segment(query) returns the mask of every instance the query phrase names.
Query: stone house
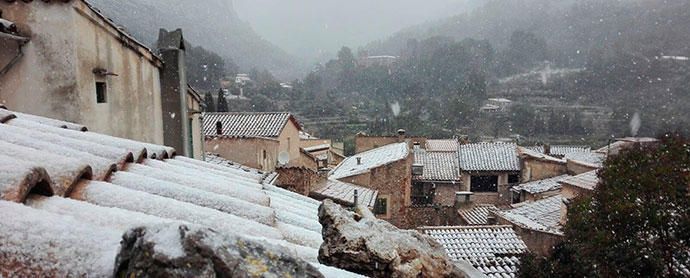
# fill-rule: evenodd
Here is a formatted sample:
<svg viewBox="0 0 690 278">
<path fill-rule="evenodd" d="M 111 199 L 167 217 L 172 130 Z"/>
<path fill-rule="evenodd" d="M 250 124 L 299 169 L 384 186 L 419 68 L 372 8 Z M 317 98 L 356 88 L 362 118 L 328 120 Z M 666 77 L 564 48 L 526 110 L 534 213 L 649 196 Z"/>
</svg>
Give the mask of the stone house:
<svg viewBox="0 0 690 278">
<path fill-rule="evenodd" d="M 522 183 L 511 188 L 512 196 L 512 203 L 514 204 L 529 201 L 534 201 L 557 195 L 561 193 L 561 186 L 560 181 L 568 177 L 568 175 L 562 175 L 556 177 Z"/>
<path fill-rule="evenodd" d="M 119 137 L 172 146 L 181 154 L 191 156 L 193 148 L 188 146 L 189 122 L 174 115 L 188 115 L 187 106 L 184 102 L 187 89 L 184 67 L 184 46 L 181 31 L 161 32 L 161 41 L 158 52 L 153 51 L 130 35 L 85 0 L 65 0 L 61 1 L 0 1 L 0 12 L 3 18 L 14 22 L 17 30 L 11 35 L 4 33 L 0 38 L 0 103 L 18 111 L 82 124 L 97 132 Z"/>
<path fill-rule="evenodd" d="M 258 168 L 267 171 L 273 171 L 279 166 L 301 166 L 310 164 L 312 158 L 305 155 L 301 152 L 299 132 L 303 129 L 296 118 L 287 112 L 263 112 L 259 113 L 229 112 L 227 113 L 203 113 L 202 117 L 205 146 L 205 150 L 218 154 L 222 157 L 254 168 Z M 286 160 L 279 165 L 280 156 Z"/>
<path fill-rule="evenodd" d="M 412 226 L 406 218 L 406 210 L 411 204 L 411 177 L 412 157 L 407 143 L 396 143 L 369 150 L 347 158 L 329 173 L 329 178 L 378 191 L 377 197 L 373 212 L 378 218 L 386 220 L 399 227 L 408 227 Z"/>
<path fill-rule="evenodd" d="M 562 227 L 560 223 L 560 219 L 561 205 L 563 204 L 561 195 L 555 195 L 544 199 L 516 204 L 512 205 L 511 209 L 493 212 L 499 224 L 511 225 L 515 231 L 525 243 L 530 251 L 538 255 L 545 256 L 549 255 L 554 246 L 563 239 Z"/>
<path fill-rule="evenodd" d="M 355 139 L 355 153 L 359 153 L 363 152 L 380 147 L 390 144 L 396 143 L 407 142 L 409 148 L 412 148 L 415 142 L 419 143 L 423 146 L 426 145 L 427 138 L 423 137 L 411 137 L 406 135 L 406 131 L 400 128 L 397 135 L 391 136 L 372 136 L 361 133 L 356 134 Z"/>
<path fill-rule="evenodd" d="M 565 225 L 567 218 L 567 213 L 569 200 L 571 200 L 578 196 L 592 194 L 599 182 L 599 179 L 597 175 L 597 170 L 593 170 L 578 175 L 567 177 L 559 181 L 562 187 L 561 192 L 563 200 L 560 211 L 560 221 L 561 225 Z"/>
<path fill-rule="evenodd" d="M 413 206 L 455 206 L 455 193 L 462 190 L 462 181 L 458 165 L 457 150 L 443 151 L 429 151 L 429 149 L 422 149 L 420 145 L 416 144 L 413 148 L 414 160 L 412 167 L 412 186 L 411 201 Z"/>
<path fill-rule="evenodd" d="M 472 192 L 472 201 L 475 203 L 498 204 L 509 204 L 511 201 L 510 187 L 520 182 L 521 170 L 521 163 L 518 153 L 518 148 L 516 144 L 512 143 L 475 143 L 471 144 L 460 145 L 458 151 L 458 159 L 462 182 L 462 191 Z"/>
<path fill-rule="evenodd" d="M 565 159 L 557 158 L 543 152 L 538 152 L 530 148 L 518 147 L 518 151 L 521 163 L 521 182 L 537 181 L 563 175 L 567 173 L 567 163 Z"/>
</svg>

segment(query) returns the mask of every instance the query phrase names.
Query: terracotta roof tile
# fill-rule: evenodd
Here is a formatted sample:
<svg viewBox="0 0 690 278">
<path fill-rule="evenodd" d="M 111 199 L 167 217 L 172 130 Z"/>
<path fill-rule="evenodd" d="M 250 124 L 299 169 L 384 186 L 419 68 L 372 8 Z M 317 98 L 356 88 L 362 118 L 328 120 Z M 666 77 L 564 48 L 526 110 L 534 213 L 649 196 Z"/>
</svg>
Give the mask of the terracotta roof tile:
<svg viewBox="0 0 690 278">
<path fill-rule="evenodd" d="M 333 179 L 328 179 L 323 186 L 312 191 L 310 194 L 318 198 L 329 198 L 341 204 L 354 205 L 354 191 L 357 190 L 358 196 L 358 203 L 369 207 L 373 207 L 376 201 L 378 191 Z"/>
<path fill-rule="evenodd" d="M 443 246 L 449 256 L 453 260 L 462 260 L 470 263 L 476 268 L 488 276 L 493 276 L 500 277 L 505 274 L 512 277 L 516 274 L 519 263 L 518 255 L 527 252 L 527 248 L 525 244 L 510 226 L 448 226 L 446 227 L 425 227 L 419 228 L 423 233 L 432 237 Z"/>
<path fill-rule="evenodd" d="M 547 232 L 562 235 L 561 227 L 559 222 L 561 209 L 562 199 L 560 194 L 537 201 L 516 204 L 513 209 L 498 212 L 497 214 L 501 217 L 521 227 L 533 230 Z"/>
<path fill-rule="evenodd" d="M 458 151 L 459 157 L 459 164 L 461 171 L 520 171 L 520 161 L 518 156 L 517 145 L 513 143 L 475 143 L 471 144 L 461 145 Z"/>
<path fill-rule="evenodd" d="M 395 143 L 395 144 L 391 144 L 364 152 L 355 155 L 347 158 L 330 173 L 330 178 L 337 179 L 353 176 L 368 172 L 372 169 L 397 161 L 404 159 L 409 155 L 408 143 Z M 360 163 L 357 162 L 359 157 Z"/>
<path fill-rule="evenodd" d="M 206 136 L 219 136 L 216 128 L 219 121 L 222 125 L 222 133 L 220 136 L 237 137 L 278 137 L 288 122 L 293 121 L 300 130 L 301 128 L 293 116 L 288 113 L 283 113 L 278 112 L 274 113 L 203 113 L 203 131 Z"/>
</svg>

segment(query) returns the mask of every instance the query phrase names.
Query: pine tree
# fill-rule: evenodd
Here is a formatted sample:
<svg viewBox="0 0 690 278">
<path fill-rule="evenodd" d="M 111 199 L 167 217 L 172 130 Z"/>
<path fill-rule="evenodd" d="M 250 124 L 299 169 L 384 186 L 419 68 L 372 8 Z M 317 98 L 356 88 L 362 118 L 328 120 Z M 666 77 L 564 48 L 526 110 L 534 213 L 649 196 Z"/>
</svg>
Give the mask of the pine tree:
<svg viewBox="0 0 690 278">
<path fill-rule="evenodd" d="M 216 112 L 228 112 L 228 105 L 224 90 L 221 87 L 218 92 L 218 100 Z"/>
<path fill-rule="evenodd" d="M 204 98 L 205 108 L 205 112 L 216 112 L 216 108 L 217 108 L 210 91 L 206 91 Z"/>
</svg>

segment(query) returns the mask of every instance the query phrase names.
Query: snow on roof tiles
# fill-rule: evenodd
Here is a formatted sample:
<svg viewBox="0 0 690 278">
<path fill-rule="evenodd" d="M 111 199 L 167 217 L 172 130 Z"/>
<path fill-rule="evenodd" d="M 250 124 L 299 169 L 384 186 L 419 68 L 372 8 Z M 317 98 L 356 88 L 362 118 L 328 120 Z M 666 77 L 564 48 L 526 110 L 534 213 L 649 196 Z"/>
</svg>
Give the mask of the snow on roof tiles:
<svg viewBox="0 0 690 278">
<path fill-rule="evenodd" d="M 288 122 L 291 121 L 301 130 L 301 127 L 294 117 L 288 113 L 284 112 L 274 112 L 250 113 L 244 112 L 240 113 L 231 112 L 233 113 L 203 113 L 203 131 L 206 136 L 250 137 L 278 137 Z M 221 123 L 222 127 L 222 134 L 217 134 L 217 123 Z"/>
<path fill-rule="evenodd" d="M 519 263 L 518 255 L 527 252 L 527 248 L 525 244 L 510 226 L 504 225 L 499 226 L 456 226 L 434 227 L 425 227 L 419 228 L 423 233 L 430 236 L 442 245 L 450 258 L 457 261 L 462 260 L 471 264 L 480 271 L 488 276 L 499 277 L 504 274 L 512 277 L 516 274 Z"/>
<path fill-rule="evenodd" d="M 451 181 L 460 181 L 460 175 L 457 154 L 456 152 L 433 152 L 419 148 L 415 148 L 414 151 L 414 163 L 416 164 L 423 165 L 423 176 L 413 176 L 417 180 Z"/>
<path fill-rule="evenodd" d="M 599 153 L 593 152 L 573 152 L 565 155 L 564 159 L 592 167 L 597 168 L 602 167 L 605 159 L 605 155 Z"/>
<path fill-rule="evenodd" d="M 561 209 L 562 199 L 562 195 L 557 195 L 532 202 L 521 203 L 514 205 L 513 209 L 506 210 L 498 212 L 497 214 L 508 221 L 521 227 L 533 230 L 547 232 L 562 235 L 561 227 L 559 222 Z"/>
<path fill-rule="evenodd" d="M 354 191 L 357 190 L 358 198 L 358 203 L 369 207 L 373 207 L 375 203 L 378 191 L 348 183 L 332 179 L 328 179 L 323 186 L 312 191 L 310 194 L 318 198 L 329 198 L 342 204 L 349 205 L 354 205 Z"/>
<path fill-rule="evenodd" d="M 317 249 L 321 242 L 321 228 L 317 215 L 319 201 L 270 185 L 266 180 L 276 175 L 244 167 L 218 165 L 175 156 L 174 149 L 90 132 L 57 127 L 49 120 L 35 116 L 28 117 L 6 110 L 0 109 L 6 115 L 0 125 L 0 198 L 27 205 L 16 204 L 0 201 L 3 213 L 0 232 L 0 256 L 21 260 L 22 266 L 30 272 L 32 267 L 46 267 L 34 270 L 58 276 L 82 276 L 103 271 L 110 276 L 124 228 L 145 223 L 184 223 L 212 227 L 216 230 L 286 247 L 302 258 L 316 265 Z M 42 235 L 34 241 L 46 243 L 34 246 L 33 241 L 17 241 L 10 237 L 3 237 L 2 233 L 22 234 L 33 229 L 31 237 Z M 90 168 L 109 169 L 101 165 L 109 165 L 119 171 L 90 176 Z M 35 259 L 48 262 L 57 268 L 34 265 Z M 329 268 L 329 272 L 347 276 L 349 272 Z M 57 225 L 42 225 L 53 222 L 66 223 Z M 49 259 L 43 254 L 55 254 Z M 161 160 L 144 159 L 148 156 Z"/>
<path fill-rule="evenodd" d="M 542 152 L 538 152 L 529 148 L 522 147 L 518 146 L 518 151 L 521 155 L 533 158 L 540 160 L 552 162 L 556 163 L 565 164 L 567 160 L 557 158 L 549 155 L 547 155 Z"/>
<path fill-rule="evenodd" d="M 564 178 L 559 182 L 562 184 L 569 185 L 589 190 L 594 190 L 598 183 L 599 183 L 599 179 L 597 175 L 597 170 L 586 172 L 581 174 Z"/>
<path fill-rule="evenodd" d="M 476 143 L 472 144 L 461 145 L 458 151 L 460 171 L 520 171 L 520 161 L 518 157 L 517 145 L 513 143 Z"/>
<path fill-rule="evenodd" d="M 330 178 L 337 179 L 353 176 L 368 172 L 372 169 L 397 161 L 404 159 L 409 155 L 408 143 L 395 143 L 395 144 L 391 144 L 364 152 L 355 155 L 347 158 L 330 173 Z M 360 163 L 357 162 L 359 157 Z"/>
<path fill-rule="evenodd" d="M 492 212 L 498 210 L 494 205 L 488 204 L 480 204 L 471 208 L 458 210 L 458 212 L 462 219 L 469 225 L 488 225 L 488 218 Z"/>
<path fill-rule="evenodd" d="M 459 142 L 455 139 L 428 139 L 426 142 L 426 150 L 432 152 L 455 152 L 458 150 Z"/>
<path fill-rule="evenodd" d="M 566 175 L 562 175 L 556 177 L 539 180 L 529 182 L 520 184 L 512 188 L 512 190 L 519 191 L 525 191 L 531 194 L 536 194 L 550 191 L 557 190 L 561 188 L 559 181 L 570 176 Z"/>
<path fill-rule="evenodd" d="M 551 145 L 549 153 L 552 155 L 563 156 L 569 153 L 576 152 L 587 152 L 591 151 L 591 147 L 587 146 L 573 145 Z M 543 153 L 545 152 L 543 145 L 539 145 L 535 146 L 525 147 L 536 152 Z"/>
</svg>

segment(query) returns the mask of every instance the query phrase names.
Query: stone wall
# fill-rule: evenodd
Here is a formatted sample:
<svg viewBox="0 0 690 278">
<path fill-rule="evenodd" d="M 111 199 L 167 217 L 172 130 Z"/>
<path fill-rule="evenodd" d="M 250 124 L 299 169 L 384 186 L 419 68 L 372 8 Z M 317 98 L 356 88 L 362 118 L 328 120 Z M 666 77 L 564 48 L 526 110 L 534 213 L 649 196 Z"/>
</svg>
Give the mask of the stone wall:
<svg viewBox="0 0 690 278">
<path fill-rule="evenodd" d="M 547 256 L 551 254 L 552 248 L 561 241 L 563 240 L 563 236 L 551 233 L 543 232 L 524 228 L 514 224 L 504 219 L 499 216 L 496 216 L 498 223 L 504 225 L 512 225 L 515 231 L 525 243 L 530 251 L 535 254 L 543 256 Z"/>
<path fill-rule="evenodd" d="M 587 165 L 570 160 L 567 160 L 567 173 L 570 175 L 576 175 L 592 171 L 598 169 L 598 167 L 594 167 L 589 165 Z"/>
<path fill-rule="evenodd" d="M 461 225 L 461 220 L 454 206 L 423 206 L 418 207 L 407 207 L 404 214 L 405 218 L 400 228 L 408 229 L 412 229 L 424 226 L 450 226 Z"/>
<path fill-rule="evenodd" d="M 359 153 L 387 145 L 400 142 L 408 142 L 410 148 L 414 147 L 413 146 L 414 142 L 419 142 L 422 146 L 426 146 L 426 138 L 422 137 L 416 137 L 394 136 L 368 136 L 359 134 L 355 136 L 355 154 Z"/>
<path fill-rule="evenodd" d="M 308 196 L 311 191 L 326 178 L 320 177 L 317 171 L 301 167 L 279 167 L 275 170 L 278 174 L 277 183 L 278 186 L 303 195 Z"/>
<path fill-rule="evenodd" d="M 535 181 L 558 176 L 563 175 L 567 173 L 567 168 L 566 163 L 559 163 L 550 161 L 546 161 L 532 158 L 522 158 L 522 173 L 521 182 L 523 183 L 531 181 Z"/>
</svg>

